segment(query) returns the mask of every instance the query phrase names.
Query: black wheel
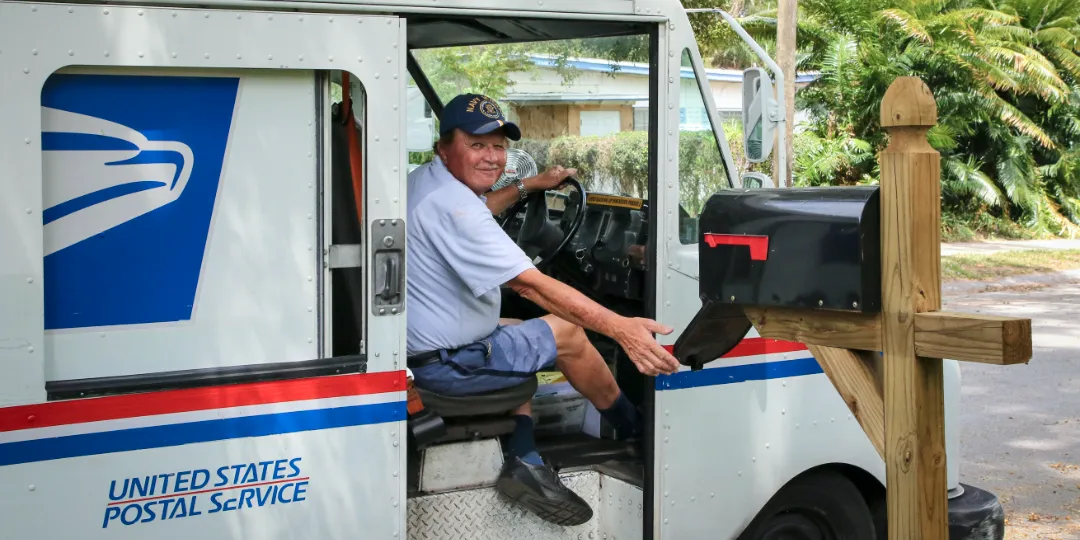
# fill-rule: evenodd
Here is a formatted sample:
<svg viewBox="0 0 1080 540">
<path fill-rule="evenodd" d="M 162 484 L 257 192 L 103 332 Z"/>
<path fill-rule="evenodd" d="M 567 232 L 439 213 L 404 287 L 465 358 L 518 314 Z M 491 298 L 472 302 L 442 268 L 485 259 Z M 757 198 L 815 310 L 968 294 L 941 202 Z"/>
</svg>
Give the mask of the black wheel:
<svg viewBox="0 0 1080 540">
<path fill-rule="evenodd" d="M 868 504 L 874 524 L 876 532 L 876 540 L 887 540 L 888 536 L 887 527 L 887 499 L 883 490 L 880 496 L 872 497 Z"/>
<path fill-rule="evenodd" d="M 799 477 L 786 486 L 771 499 L 740 536 L 738 540 L 875 540 L 876 532 L 872 514 L 858 488 L 847 478 L 836 472 L 816 472 Z"/>
</svg>

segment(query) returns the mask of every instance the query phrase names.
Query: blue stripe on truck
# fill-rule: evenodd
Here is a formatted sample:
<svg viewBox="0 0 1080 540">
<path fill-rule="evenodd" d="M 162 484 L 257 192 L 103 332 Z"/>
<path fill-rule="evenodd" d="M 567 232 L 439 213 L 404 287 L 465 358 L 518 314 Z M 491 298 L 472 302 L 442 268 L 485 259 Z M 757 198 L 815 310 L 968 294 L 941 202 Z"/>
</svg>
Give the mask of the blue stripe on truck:
<svg viewBox="0 0 1080 540">
<path fill-rule="evenodd" d="M 671 390 L 728 384 L 759 380 L 796 377 L 824 373 L 814 357 L 807 358 L 704 369 L 697 371 L 682 371 L 669 376 L 656 377 L 655 390 Z"/>
</svg>

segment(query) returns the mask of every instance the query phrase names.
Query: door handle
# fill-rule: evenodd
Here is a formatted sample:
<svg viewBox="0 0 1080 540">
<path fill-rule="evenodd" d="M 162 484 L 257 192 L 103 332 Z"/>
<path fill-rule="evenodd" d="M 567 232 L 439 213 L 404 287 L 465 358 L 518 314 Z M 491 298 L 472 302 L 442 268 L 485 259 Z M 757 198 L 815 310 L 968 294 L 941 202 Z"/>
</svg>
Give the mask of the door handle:
<svg viewBox="0 0 1080 540">
<path fill-rule="evenodd" d="M 378 316 L 396 315 L 404 309 L 404 275 L 403 268 L 405 261 L 405 222 L 399 219 L 380 219 L 371 221 L 370 244 L 372 248 L 372 268 L 374 272 L 371 283 L 372 305 L 373 315 Z"/>
<path fill-rule="evenodd" d="M 382 272 L 384 277 L 382 290 L 378 294 L 379 298 L 386 303 L 392 303 L 393 299 L 400 294 L 399 278 L 400 256 L 400 252 L 388 254 L 391 255 L 383 258 L 383 265 Z"/>
</svg>

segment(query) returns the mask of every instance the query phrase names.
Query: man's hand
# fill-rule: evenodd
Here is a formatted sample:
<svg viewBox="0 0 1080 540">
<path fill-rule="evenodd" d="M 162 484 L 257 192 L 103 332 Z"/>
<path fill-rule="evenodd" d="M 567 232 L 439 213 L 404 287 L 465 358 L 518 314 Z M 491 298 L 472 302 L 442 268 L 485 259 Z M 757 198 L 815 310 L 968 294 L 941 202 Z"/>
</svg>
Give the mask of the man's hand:
<svg viewBox="0 0 1080 540">
<path fill-rule="evenodd" d="M 645 375 L 656 376 L 661 373 L 668 374 L 676 372 L 679 367 L 678 361 L 659 344 L 652 335 L 653 332 L 665 335 L 670 334 L 673 329 L 646 318 L 627 318 L 622 321 L 613 337 L 626 352 L 639 371 Z"/>
<path fill-rule="evenodd" d="M 528 191 L 532 192 L 537 191 L 544 191 L 554 189 L 564 182 L 569 177 L 574 175 L 578 172 L 576 168 L 567 168 L 560 166 L 554 166 L 537 175 L 523 180 L 523 183 Z"/>
<path fill-rule="evenodd" d="M 531 193 L 553 189 L 557 187 L 570 176 L 577 174 L 577 169 L 558 166 L 547 169 L 542 173 L 522 180 L 525 190 Z M 486 205 L 494 215 L 501 214 L 519 200 L 519 193 L 516 185 L 512 184 L 493 192 L 486 194 Z"/>
<path fill-rule="evenodd" d="M 657 342 L 652 333 L 669 334 L 674 330 L 649 319 L 623 317 L 596 303 L 578 291 L 534 269 L 529 269 L 508 282 L 515 292 L 549 312 L 569 322 L 605 335 L 615 340 L 626 352 L 634 364 L 644 375 L 673 374 L 679 367 L 678 361 Z"/>
</svg>

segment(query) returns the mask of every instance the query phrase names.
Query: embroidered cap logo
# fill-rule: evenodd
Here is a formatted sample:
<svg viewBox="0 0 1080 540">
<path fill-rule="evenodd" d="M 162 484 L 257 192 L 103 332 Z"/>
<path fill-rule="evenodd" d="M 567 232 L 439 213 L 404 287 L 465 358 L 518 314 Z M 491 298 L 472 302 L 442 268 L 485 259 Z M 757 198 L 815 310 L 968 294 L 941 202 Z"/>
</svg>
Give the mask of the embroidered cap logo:
<svg viewBox="0 0 1080 540">
<path fill-rule="evenodd" d="M 480 112 L 486 116 L 493 119 L 497 119 L 501 117 L 501 111 L 495 102 L 489 99 L 485 99 L 480 105 Z"/>
</svg>

